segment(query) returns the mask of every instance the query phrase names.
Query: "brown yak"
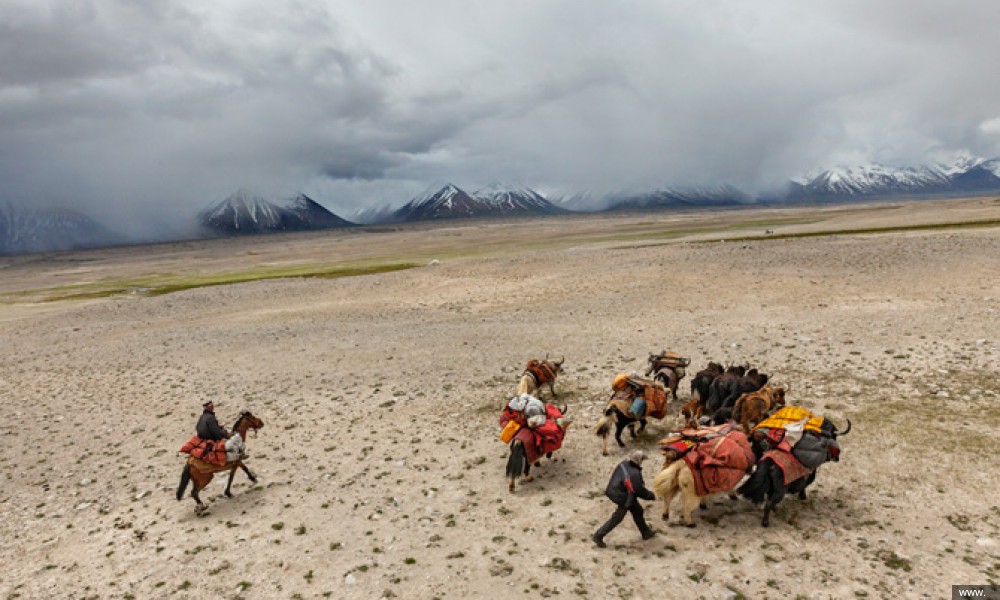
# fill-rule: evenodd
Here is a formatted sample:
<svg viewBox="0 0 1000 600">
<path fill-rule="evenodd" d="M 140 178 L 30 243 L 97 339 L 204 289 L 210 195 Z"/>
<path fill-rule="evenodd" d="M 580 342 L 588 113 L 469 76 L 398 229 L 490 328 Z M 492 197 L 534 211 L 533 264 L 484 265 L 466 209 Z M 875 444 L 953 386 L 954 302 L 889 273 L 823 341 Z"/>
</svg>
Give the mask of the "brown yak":
<svg viewBox="0 0 1000 600">
<path fill-rule="evenodd" d="M 753 426 L 763 420 L 772 412 L 778 408 L 785 405 L 785 394 L 789 390 L 785 387 L 780 387 L 766 384 L 757 391 L 745 393 L 737 399 L 732 416 L 733 420 L 739 423 L 744 432 L 749 434 Z"/>
<path fill-rule="evenodd" d="M 547 357 L 543 360 L 532 359 L 528 361 L 520 379 L 516 395 L 530 394 L 538 396 L 534 392 L 539 391 L 543 385 L 547 385 L 553 397 L 557 397 L 554 388 L 554 382 L 561 370 L 564 362 L 564 357 L 557 361 L 549 361 Z"/>
</svg>

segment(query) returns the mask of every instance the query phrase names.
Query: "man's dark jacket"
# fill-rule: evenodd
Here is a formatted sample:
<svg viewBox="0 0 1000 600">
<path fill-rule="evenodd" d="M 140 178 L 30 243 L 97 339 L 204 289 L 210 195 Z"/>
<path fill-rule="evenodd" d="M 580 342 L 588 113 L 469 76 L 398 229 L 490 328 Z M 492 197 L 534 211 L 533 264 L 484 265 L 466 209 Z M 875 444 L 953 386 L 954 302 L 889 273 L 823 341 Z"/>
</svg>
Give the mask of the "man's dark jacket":
<svg viewBox="0 0 1000 600">
<path fill-rule="evenodd" d="M 614 469 L 605 492 L 608 497 L 619 506 L 625 506 L 628 502 L 628 491 L 625 485 L 626 477 L 631 483 L 636 497 L 648 500 L 655 500 L 655 495 L 645 487 L 642 475 L 641 467 L 630 460 L 624 460 Z"/>
<path fill-rule="evenodd" d="M 205 440 L 223 440 L 228 438 L 227 432 L 219 424 L 214 414 L 206 410 L 200 417 L 196 427 L 196 432 L 199 437 Z"/>
</svg>

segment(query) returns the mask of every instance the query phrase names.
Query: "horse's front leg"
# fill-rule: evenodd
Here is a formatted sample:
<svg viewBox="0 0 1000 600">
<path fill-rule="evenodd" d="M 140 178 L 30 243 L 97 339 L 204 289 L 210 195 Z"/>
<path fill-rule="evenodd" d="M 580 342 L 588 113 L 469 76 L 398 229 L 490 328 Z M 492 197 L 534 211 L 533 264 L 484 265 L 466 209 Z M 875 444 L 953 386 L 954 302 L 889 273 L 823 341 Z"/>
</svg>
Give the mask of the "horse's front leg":
<svg viewBox="0 0 1000 600">
<path fill-rule="evenodd" d="M 249 469 L 246 465 L 241 463 L 240 467 L 246 474 L 252 483 L 257 483 L 257 478 Z"/>
<path fill-rule="evenodd" d="M 646 418 L 645 420 L 644 418 L 639 420 L 640 426 L 637 433 L 641 433 L 645 430 L 647 423 Z"/>
</svg>

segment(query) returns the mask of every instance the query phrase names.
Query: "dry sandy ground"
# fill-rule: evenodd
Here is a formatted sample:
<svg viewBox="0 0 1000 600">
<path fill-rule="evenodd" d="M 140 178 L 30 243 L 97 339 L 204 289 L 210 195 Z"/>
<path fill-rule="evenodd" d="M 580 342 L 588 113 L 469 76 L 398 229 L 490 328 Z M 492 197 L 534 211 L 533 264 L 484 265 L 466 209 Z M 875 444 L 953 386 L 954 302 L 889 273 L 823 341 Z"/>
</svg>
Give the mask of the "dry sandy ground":
<svg viewBox="0 0 1000 600">
<path fill-rule="evenodd" d="M 463 223 L 386 231 L 258 238 L 0 259 L 0 597 L 5 598 L 535 598 L 948 598 L 951 585 L 1000 581 L 1000 503 L 997 496 L 1000 338 L 1000 201 L 993 198 L 840 208 L 736 211 L 553 219 L 518 223 Z M 788 400 L 855 428 L 842 442 L 842 462 L 823 465 L 807 502 L 787 497 L 764 530 L 759 508 L 723 497 L 696 514 L 697 528 L 672 527 L 659 520 L 660 500 L 646 512 L 660 535 L 644 543 L 628 519 L 597 550 L 588 537 L 613 509 L 602 489 L 625 450 L 603 457 L 592 431 L 616 373 L 644 370 L 647 353 L 667 348 L 692 356 L 692 373 L 710 361 L 752 363 L 791 388 Z M 561 452 L 511 495 L 502 474 L 506 455 L 495 420 L 527 359 L 548 354 L 567 357 L 557 388 L 575 420 Z M 305 261 L 343 261 L 381 257 L 439 264 L 383 274 L 335 279 L 285 279 L 197 289 L 162 296 L 124 295 L 88 301 L 31 302 L 14 292 L 98 279 L 168 272 L 208 272 Z M 212 398 L 226 427 L 247 407 L 267 424 L 248 444 L 257 486 L 237 473 L 233 500 L 222 497 L 226 477 L 217 477 L 203 494 L 211 511 L 196 517 L 192 499 L 174 500 L 183 460 L 176 451 L 191 434 L 204 400 Z M 844 229 L 990 220 L 988 226 L 845 234 Z M 656 442 L 676 424 L 669 418 L 629 445 L 655 452 Z M 826 237 L 782 237 L 805 231 L 842 231 Z M 644 474 L 650 484 L 659 462 L 650 460 Z"/>
</svg>

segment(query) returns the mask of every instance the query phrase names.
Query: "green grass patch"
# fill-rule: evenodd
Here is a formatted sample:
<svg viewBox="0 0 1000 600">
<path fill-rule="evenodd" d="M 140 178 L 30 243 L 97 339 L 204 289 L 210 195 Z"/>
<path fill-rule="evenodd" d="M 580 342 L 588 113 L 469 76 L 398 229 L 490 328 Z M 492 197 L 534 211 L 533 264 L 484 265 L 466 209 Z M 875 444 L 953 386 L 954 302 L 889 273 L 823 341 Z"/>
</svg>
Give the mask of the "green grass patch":
<svg viewBox="0 0 1000 600">
<path fill-rule="evenodd" d="M 340 266 L 318 265 L 283 267 L 262 267 L 241 271 L 206 274 L 176 275 L 170 274 L 125 280 L 104 281 L 80 285 L 21 292 L 20 297 L 40 296 L 39 301 L 48 302 L 67 300 L 82 300 L 102 298 L 126 294 L 157 296 L 197 288 L 244 283 L 256 281 L 287 278 L 323 278 L 327 279 L 376 274 L 408 269 L 421 265 L 410 262 Z"/>
<path fill-rule="evenodd" d="M 1000 220 L 990 220 L 947 223 L 941 223 L 906 226 L 895 226 L 849 229 L 811 232 L 805 232 L 781 234 L 770 234 L 762 236 L 750 236 L 725 239 L 731 242 L 782 239 L 790 239 L 820 237 L 827 237 L 837 235 L 858 235 L 891 233 L 915 231 L 929 231 L 968 228 L 983 228 L 1000 226 Z M 708 240 L 701 243 L 713 242 L 718 240 Z"/>
</svg>

